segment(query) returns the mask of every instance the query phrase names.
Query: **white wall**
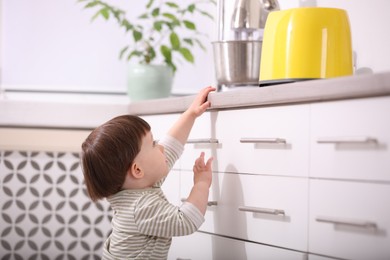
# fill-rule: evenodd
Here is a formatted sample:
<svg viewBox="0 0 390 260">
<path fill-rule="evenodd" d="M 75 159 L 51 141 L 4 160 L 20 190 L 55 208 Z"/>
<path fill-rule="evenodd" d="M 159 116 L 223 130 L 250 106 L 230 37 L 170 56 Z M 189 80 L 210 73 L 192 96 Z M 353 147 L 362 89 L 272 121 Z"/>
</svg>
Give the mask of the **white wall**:
<svg viewBox="0 0 390 260">
<path fill-rule="evenodd" d="M 126 62 L 118 60 L 118 52 L 125 44 L 126 39 L 122 32 L 114 22 L 106 22 L 100 19 L 92 23 L 90 22 L 91 12 L 84 10 L 77 0 L 56 1 L 50 0 L 2 0 L 1 17 L 2 30 L 0 36 L 2 79 L 2 83 L 9 88 L 36 86 L 41 88 L 92 89 L 98 88 L 111 91 L 125 91 L 126 83 Z M 357 67 L 359 72 L 366 71 L 380 72 L 390 70 L 390 36 L 386 26 L 390 24 L 390 0 L 325 0 L 311 1 L 305 0 L 318 6 L 343 8 L 347 10 L 350 18 L 353 41 L 353 48 L 357 55 Z M 203 86 L 215 84 L 211 41 L 216 40 L 216 26 L 202 19 L 199 26 L 210 34 L 207 54 L 199 50 L 195 53 L 196 65 L 185 64 L 181 65 L 175 79 L 174 92 L 195 92 Z M 304 0 L 279 0 L 282 9 L 298 7 Z M 135 5 L 133 1 L 123 0 L 110 0 L 133 11 Z M 234 4 L 235 0 L 225 0 L 228 8 Z M 210 11 L 217 15 L 216 9 Z"/>
<path fill-rule="evenodd" d="M 83 9 L 83 5 L 75 0 L 63 0 L 59 1 L 47 0 L 3 0 L 3 11 L 1 15 L 3 22 L 3 51 L 4 55 L 1 60 L 4 69 L 2 83 L 9 88 L 34 88 L 79 89 L 92 89 L 97 88 L 110 91 L 125 91 L 127 63 L 123 60 L 118 60 L 119 52 L 126 44 L 126 37 L 114 20 L 106 21 L 100 18 L 92 22 L 90 20 L 95 11 Z M 194 52 L 196 65 L 188 64 L 178 64 L 179 69 L 175 79 L 175 89 L 198 89 L 206 85 L 213 84 L 214 78 L 213 64 L 210 59 L 212 55 L 211 49 L 206 53 L 199 49 Z M 107 0 L 111 3 L 132 11 L 138 15 L 143 11 L 145 0 L 141 3 L 125 0 Z M 203 18 L 197 25 L 201 31 L 209 34 L 210 38 L 203 41 L 210 49 L 214 26 L 211 20 Z M 216 7 L 211 7 L 209 11 L 214 15 Z"/>
</svg>

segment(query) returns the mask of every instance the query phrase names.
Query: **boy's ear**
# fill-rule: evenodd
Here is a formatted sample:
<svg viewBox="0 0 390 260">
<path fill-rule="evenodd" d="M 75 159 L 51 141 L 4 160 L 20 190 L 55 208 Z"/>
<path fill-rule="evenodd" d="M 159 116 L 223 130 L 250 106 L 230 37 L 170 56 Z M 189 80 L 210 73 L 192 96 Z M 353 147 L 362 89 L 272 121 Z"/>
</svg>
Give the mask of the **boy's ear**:
<svg viewBox="0 0 390 260">
<path fill-rule="evenodd" d="M 128 171 L 128 174 L 131 174 L 135 179 L 139 179 L 143 177 L 144 176 L 144 172 L 142 170 L 137 164 L 138 163 L 133 163 L 130 167 Z"/>
</svg>

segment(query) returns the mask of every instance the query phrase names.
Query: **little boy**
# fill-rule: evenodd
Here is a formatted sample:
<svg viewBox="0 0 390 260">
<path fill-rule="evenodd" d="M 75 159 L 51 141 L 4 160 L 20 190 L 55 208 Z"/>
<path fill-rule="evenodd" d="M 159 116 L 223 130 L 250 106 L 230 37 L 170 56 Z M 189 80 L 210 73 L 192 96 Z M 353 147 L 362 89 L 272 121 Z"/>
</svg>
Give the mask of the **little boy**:
<svg viewBox="0 0 390 260">
<path fill-rule="evenodd" d="M 88 193 L 93 201 L 106 198 L 114 212 L 112 222 L 112 233 L 106 241 L 103 250 L 103 259 L 166 259 L 171 243 L 172 237 L 188 235 L 196 231 L 204 221 L 204 215 L 206 210 L 209 191 L 212 179 L 211 169 L 212 157 L 204 163 L 204 152 L 197 158 L 193 167 L 194 175 L 194 185 L 186 201 L 179 207 L 173 205 L 168 202 L 160 188 L 168 173 L 182 153 L 188 137 L 196 118 L 203 114 L 210 105 L 207 95 L 216 88 L 208 87 L 201 90 L 190 106 L 180 117 L 168 132 L 167 136 L 157 144 L 153 139 L 149 124 L 139 117 L 129 115 L 119 116 L 96 128 L 87 138 L 82 145 L 82 151 L 81 158 L 84 177 Z"/>
</svg>

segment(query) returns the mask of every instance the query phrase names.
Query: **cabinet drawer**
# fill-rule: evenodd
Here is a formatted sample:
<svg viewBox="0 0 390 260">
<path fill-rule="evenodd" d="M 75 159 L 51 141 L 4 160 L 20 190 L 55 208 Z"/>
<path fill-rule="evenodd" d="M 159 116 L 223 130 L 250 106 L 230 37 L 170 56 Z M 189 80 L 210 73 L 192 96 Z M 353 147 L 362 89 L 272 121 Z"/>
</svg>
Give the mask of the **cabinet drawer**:
<svg viewBox="0 0 390 260">
<path fill-rule="evenodd" d="M 179 190 L 180 184 L 180 171 L 178 170 L 172 169 L 161 187 L 168 201 L 175 205 L 179 205 L 181 204 L 180 197 L 180 188 Z"/>
<path fill-rule="evenodd" d="M 390 109 L 390 97 L 383 97 L 379 98 L 370 98 L 358 100 L 352 100 L 320 103 L 312 105 L 311 121 L 312 136 L 311 134 L 311 162 L 310 175 L 318 177 L 348 179 L 369 180 L 379 180 L 390 181 L 390 118 L 387 114 Z"/>
<path fill-rule="evenodd" d="M 310 180 L 310 199 L 309 252 L 324 255 L 349 259 L 390 259 L 390 205 L 390 185 L 355 182 L 336 181 L 324 180 Z"/>
<path fill-rule="evenodd" d="M 210 235 L 198 232 L 196 232 L 188 236 L 174 237 L 172 239 L 172 243 L 168 255 L 168 260 L 195 260 L 199 259 L 200 260 L 213 259 L 213 247 L 212 240 Z"/>
<path fill-rule="evenodd" d="M 215 128 L 215 124 L 218 112 L 205 112 L 203 115 L 197 118 L 193 126 L 185 146 L 185 149 L 181 158 L 181 165 L 182 169 L 192 170 L 195 161 L 199 156 L 201 152 L 206 152 L 206 159 L 211 156 L 217 159 L 217 152 L 221 147 L 220 140 L 216 137 Z M 213 165 L 215 165 L 215 159 Z"/>
<path fill-rule="evenodd" d="M 206 260 L 210 259 L 221 260 L 237 260 L 241 259 L 256 260 L 268 260 L 272 259 L 279 260 L 302 260 L 307 258 L 305 253 L 303 253 L 287 250 L 249 242 L 242 241 L 199 232 L 197 232 L 189 236 L 173 238 L 172 245 L 167 259 L 174 260 L 184 259 L 191 260 Z"/>
<path fill-rule="evenodd" d="M 216 125 L 217 137 L 221 143 L 221 149 L 218 150 L 216 161 L 218 165 L 217 171 L 274 175 L 297 176 L 308 176 L 309 155 L 309 107 L 306 105 L 290 105 L 292 106 L 268 107 L 240 110 L 221 111 L 218 116 Z M 234 164 L 234 168 L 230 167 Z"/>
<path fill-rule="evenodd" d="M 308 197 L 308 180 L 304 178 L 284 177 L 253 175 L 249 175 L 230 173 L 214 173 L 212 187 L 210 191 L 209 202 L 216 205 L 209 206 L 205 216 L 206 220 L 200 229 L 207 232 L 223 235 L 235 237 L 247 240 L 279 246 L 303 251 L 307 250 L 307 233 L 308 211 L 307 207 Z M 181 177 L 181 197 L 187 197 L 193 184 L 193 174 L 190 172 L 182 172 Z"/>
<path fill-rule="evenodd" d="M 307 260 L 339 260 L 336 258 L 334 258 L 322 256 L 311 254 L 310 255 L 309 253 L 308 258 Z"/>
</svg>

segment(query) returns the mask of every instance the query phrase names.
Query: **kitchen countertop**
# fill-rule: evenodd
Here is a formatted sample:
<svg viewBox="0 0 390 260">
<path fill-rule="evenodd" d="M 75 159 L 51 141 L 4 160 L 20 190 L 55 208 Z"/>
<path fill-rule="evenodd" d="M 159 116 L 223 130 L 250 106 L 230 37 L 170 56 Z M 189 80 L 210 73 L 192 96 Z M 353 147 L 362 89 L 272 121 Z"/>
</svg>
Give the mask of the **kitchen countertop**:
<svg viewBox="0 0 390 260">
<path fill-rule="evenodd" d="M 237 87 L 230 91 L 210 93 L 209 98 L 211 105 L 211 109 L 225 109 L 262 106 L 267 105 L 286 104 L 306 102 L 315 102 L 342 99 L 390 95 L 390 72 L 371 74 L 325 79 L 306 81 L 263 87 Z M 129 104 L 130 111 L 140 115 L 166 113 L 181 112 L 185 110 L 192 101 L 193 96 L 188 97 L 153 100 Z"/>
<path fill-rule="evenodd" d="M 97 103 L 71 102 L 27 101 L 0 99 L 0 127 L 17 127 L 91 129 L 117 115 L 124 114 L 132 114 L 141 115 L 183 112 L 194 99 L 194 95 L 179 97 L 175 97 L 137 102 L 119 103 L 111 102 Z M 210 93 L 209 98 L 211 102 L 211 110 L 251 107 L 309 102 L 318 102 L 332 100 L 367 97 L 390 95 L 390 72 L 379 73 L 327 79 L 298 82 L 264 87 L 237 87 L 227 91 Z"/>
</svg>

